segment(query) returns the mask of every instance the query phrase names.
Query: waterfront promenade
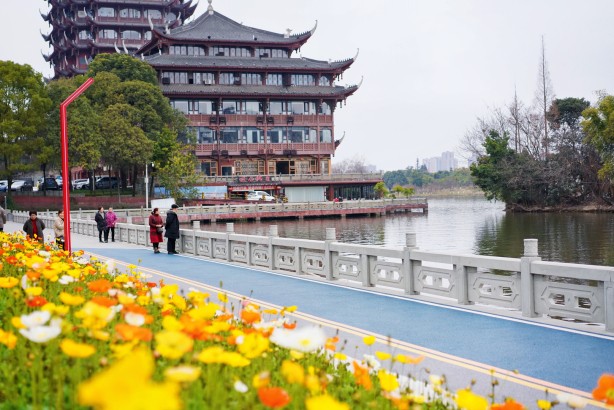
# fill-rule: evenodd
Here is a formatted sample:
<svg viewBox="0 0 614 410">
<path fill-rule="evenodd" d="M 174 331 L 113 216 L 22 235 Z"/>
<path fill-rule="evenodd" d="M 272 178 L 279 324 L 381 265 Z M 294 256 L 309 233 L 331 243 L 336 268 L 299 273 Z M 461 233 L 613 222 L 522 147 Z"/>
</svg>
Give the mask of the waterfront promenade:
<svg viewBox="0 0 614 410">
<path fill-rule="evenodd" d="M 552 393 L 568 392 L 588 398 L 590 407 L 600 404 L 590 401 L 589 393 L 602 373 L 614 371 L 614 338 L 606 332 L 586 325 L 564 326 L 563 322 L 551 319 L 542 321 L 510 315 L 506 309 L 477 310 L 474 306 L 451 305 L 448 299 L 428 300 L 383 292 L 379 289 L 357 288 L 341 281 L 326 282 L 315 276 L 290 276 L 284 271 L 272 271 L 256 266 L 241 266 L 221 260 L 208 260 L 188 255 L 173 256 L 164 254 L 156 255 L 141 246 L 126 243 L 100 244 L 95 237 L 74 234 L 73 245 L 104 261 L 113 260 L 120 269 L 129 264 L 137 264 L 142 271 L 151 275 L 153 280 L 164 279 L 165 283 L 178 283 L 184 291 L 194 287 L 215 294 L 223 282 L 223 289 L 235 303 L 248 296 L 264 307 L 299 306 L 293 317 L 299 326 L 314 322 L 321 325 L 329 335 L 338 334 L 342 341 L 346 340 L 344 354 L 358 358 L 376 351 L 425 356 L 425 360 L 417 366 L 401 367 L 398 363 L 393 366 L 393 370 L 428 379 L 427 369 L 432 374 L 445 374 L 451 389 L 465 388 L 475 378 L 475 392 L 485 395 L 490 392 L 491 368 L 499 382 L 496 393 L 498 401 L 510 396 L 535 409 L 535 400 L 545 398 L 545 388 Z M 368 349 L 360 338 L 372 334 L 378 336 L 376 344 Z M 9 223 L 6 231 L 19 229 L 21 225 Z M 381 364 L 386 368 L 390 366 L 390 361 Z"/>
</svg>

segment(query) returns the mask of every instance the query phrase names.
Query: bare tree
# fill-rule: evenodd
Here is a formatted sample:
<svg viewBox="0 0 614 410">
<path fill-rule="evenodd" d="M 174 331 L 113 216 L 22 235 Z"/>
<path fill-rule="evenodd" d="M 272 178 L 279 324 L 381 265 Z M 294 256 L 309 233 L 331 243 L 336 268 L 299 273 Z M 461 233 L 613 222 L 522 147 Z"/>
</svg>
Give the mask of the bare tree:
<svg viewBox="0 0 614 410">
<path fill-rule="evenodd" d="M 335 173 L 345 174 L 350 173 L 364 173 L 366 170 L 367 162 L 364 156 L 359 154 L 355 154 L 354 156 L 347 158 L 333 164 L 332 167 L 332 172 Z"/>
<path fill-rule="evenodd" d="M 545 156 L 548 156 L 549 143 L 548 128 L 548 111 L 555 97 L 554 89 L 551 80 L 545 53 L 545 43 L 543 35 L 542 37 L 542 50 L 539 65 L 537 87 L 535 93 L 535 104 L 543 116 L 542 120 L 544 124 L 543 129 L 544 136 L 543 147 L 545 152 Z"/>
<path fill-rule="evenodd" d="M 496 130 L 500 136 L 510 132 L 510 124 L 509 119 L 504 112 L 502 108 L 498 107 L 488 107 L 489 115 L 482 117 L 478 117 L 476 122 L 473 127 L 467 130 L 461 140 L 459 148 L 461 156 L 467 159 L 474 155 L 480 156 L 486 153 L 483 146 L 485 139 L 491 130 Z"/>
<path fill-rule="evenodd" d="M 512 102 L 507 106 L 509 113 L 508 120 L 512 128 L 513 134 L 514 148 L 516 152 L 519 152 L 520 146 L 520 133 L 522 120 L 524 113 L 524 104 L 520 101 L 519 101 L 515 86 L 514 94 L 514 98 Z"/>
</svg>

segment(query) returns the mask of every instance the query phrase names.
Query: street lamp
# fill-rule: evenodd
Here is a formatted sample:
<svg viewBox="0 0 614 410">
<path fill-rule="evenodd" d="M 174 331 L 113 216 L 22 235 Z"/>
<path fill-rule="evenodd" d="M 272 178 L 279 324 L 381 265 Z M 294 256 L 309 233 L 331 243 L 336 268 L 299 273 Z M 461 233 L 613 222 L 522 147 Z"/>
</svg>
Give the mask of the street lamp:
<svg viewBox="0 0 614 410">
<path fill-rule="evenodd" d="M 82 85 L 60 105 L 61 123 L 61 139 L 62 161 L 62 166 L 63 180 L 68 182 L 63 183 L 63 197 L 64 221 L 65 221 L 64 228 L 65 250 L 71 253 L 70 209 L 69 193 L 70 187 L 70 180 L 68 156 L 67 131 L 67 106 L 71 103 L 89 87 L 94 82 L 94 78 L 90 78 Z"/>
<path fill-rule="evenodd" d="M 146 196 L 146 207 L 144 208 L 148 209 L 149 207 L 149 201 L 148 196 L 149 198 L 148 181 L 148 164 L 146 164 L 146 173 L 145 178 Z M 151 165 L 154 166 L 154 164 L 152 161 Z"/>
</svg>

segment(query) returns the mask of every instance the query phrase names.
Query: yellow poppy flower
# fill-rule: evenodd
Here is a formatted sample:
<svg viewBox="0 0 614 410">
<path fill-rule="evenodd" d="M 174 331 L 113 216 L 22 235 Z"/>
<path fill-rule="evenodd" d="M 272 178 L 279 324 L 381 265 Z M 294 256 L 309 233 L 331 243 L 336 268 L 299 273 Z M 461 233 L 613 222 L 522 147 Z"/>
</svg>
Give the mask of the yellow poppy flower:
<svg viewBox="0 0 614 410">
<path fill-rule="evenodd" d="M 300 364 L 293 362 L 289 360 L 285 360 L 282 364 L 281 373 L 288 383 L 293 384 L 295 383 L 301 385 L 304 383 L 305 376 L 305 372 L 304 368 Z"/>
<path fill-rule="evenodd" d="M 16 278 L 12 277 L 0 277 L 0 288 L 12 288 L 16 286 L 19 282 L 20 281 Z"/>
<path fill-rule="evenodd" d="M 333 357 L 336 359 L 344 361 L 345 360 L 347 360 L 347 356 L 341 353 L 336 353 Z"/>
<path fill-rule="evenodd" d="M 259 333 L 254 332 L 244 337 L 242 344 L 240 344 L 238 349 L 246 358 L 251 359 L 259 356 L 263 353 L 268 350 L 269 343 L 269 339 L 263 336 Z"/>
<path fill-rule="evenodd" d="M 60 300 L 66 305 L 75 306 L 79 305 L 85 302 L 85 298 L 81 296 L 77 295 L 73 295 L 65 292 L 61 292 L 59 296 Z"/>
<path fill-rule="evenodd" d="M 324 394 L 319 396 L 307 398 L 305 401 L 305 405 L 308 410 L 324 410 L 322 409 L 331 410 L 350 410 L 350 406 L 348 404 L 339 402 L 329 395 L 328 394 Z"/>
<path fill-rule="evenodd" d="M 26 329 L 27 327 L 21 323 L 21 318 L 17 316 L 16 317 L 12 317 L 11 322 L 11 323 L 15 328 L 20 329 Z"/>
<path fill-rule="evenodd" d="M 226 294 L 218 293 L 218 299 L 223 303 L 228 303 L 228 298 Z"/>
<path fill-rule="evenodd" d="M 378 378 L 380 382 L 380 385 L 382 389 L 388 392 L 392 391 L 398 388 L 399 384 L 397 380 L 396 375 L 388 373 L 384 370 L 380 370 L 378 373 Z"/>
<path fill-rule="evenodd" d="M 381 361 L 387 360 L 391 358 L 391 354 L 386 353 L 378 351 L 376 351 L 376 355 Z"/>
<path fill-rule="evenodd" d="M 457 393 L 457 397 L 455 400 L 459 408 L 467 410 L 486 410 L 488 407 L 488 401 L 484 397 L 477 395 L 472 392 L 468 390 L 458 390 Z"/>
<path fill-rule="evenodd" d="M 376 340 L 375 336 L 367 336 L 369 337 L 364 337 L 363 340 L 364 344 L 369 346 L 374 344 Z"/>
<path fill-rule="evenodd" d="M 177 331 L 172 331 L 166 330 L 160 332 L 155 335 L 155 339 L 157 343 L 156 349 L 163 357 L 171 359 L 178 359 L 186 353 L 192 350 L 194 344 L 194 340 L 184 333 Z"/>
<path fill-rule="evenodd" d="M 41 295 L 43 290 L 42 287 L 28 287 L 30 288 L 26 288 L 25 291 L 26 295 L 31 296 L 37 296 Z"/>
<path fill-rule="evenodd" d="M 96 352 L 96 348 L 93 346 L 88 344 L 78 343 L 73 340 L 69 339 L 64 339 L 60 344 L 61 350 L 67 355 L 74 358 L 86 358 L 92 355 Z"/>
<path fill-rule="evenodd" d="M 293 359 L 298 360 L 302 359 L 305 355 L 304 353 L 294 350 L 290 350 L 290 355 Z"/>
<path fill-rule="evenodd" d="M 178 366 L 174 367 L 165 369 L 164 373 L 166 380 L 174 382 L 190 382 L 194 381 L 200 377 L 202 370 L 200 367 L 186 366 Z"/>
<path fill-rule="evenodd" d="M 259 389 L 267 387 L 270 382 L 270 374 L 268 371 L 264 371 L 260 373 L 255 375 L 252 380 L 252 384 L 255 389 Z"/>
</svg>

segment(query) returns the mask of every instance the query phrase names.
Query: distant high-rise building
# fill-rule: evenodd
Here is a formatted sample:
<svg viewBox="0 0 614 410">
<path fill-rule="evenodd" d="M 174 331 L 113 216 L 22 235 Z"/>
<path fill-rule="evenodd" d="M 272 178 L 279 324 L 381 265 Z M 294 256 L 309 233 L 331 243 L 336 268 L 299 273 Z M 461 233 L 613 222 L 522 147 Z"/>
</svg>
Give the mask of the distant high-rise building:
<svg viewBox="0 0 614 410">
<path fill-rule="evenodd" d="M 428 171 L 432 173 L 440 171 L 449 171 L 458 168 L 458 161 L 454 157 L 454 152 L 443 152 L 441 157 L 434 157 L 423 160 L 423 165 L 425 165 Z"/>
</svg>

